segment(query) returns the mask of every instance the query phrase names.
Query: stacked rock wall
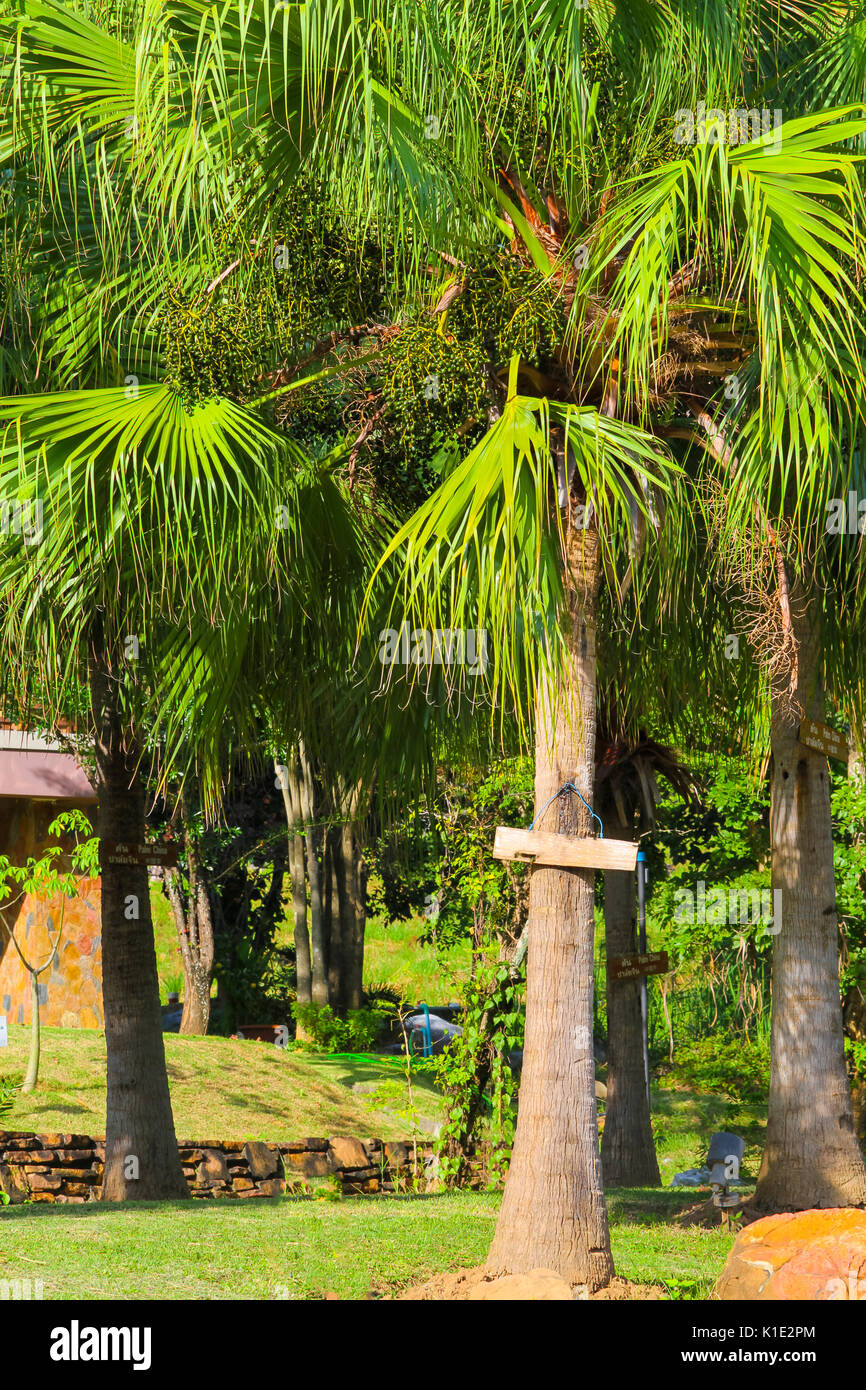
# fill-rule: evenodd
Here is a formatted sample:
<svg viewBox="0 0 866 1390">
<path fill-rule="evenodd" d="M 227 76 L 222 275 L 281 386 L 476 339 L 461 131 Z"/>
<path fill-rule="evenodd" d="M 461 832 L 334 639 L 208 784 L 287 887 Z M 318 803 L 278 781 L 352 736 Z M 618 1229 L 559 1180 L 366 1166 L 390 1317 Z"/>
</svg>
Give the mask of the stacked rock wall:
<svg viewBox="0 0 866 1390">
<path fill-rule="evenodd" d="M 279 1196 L 286 1191 L 303 1191 L 309 1179 L 333 1178 L 347 1195 L 397 1191 L 411 1183 L 433 1184 L 436 1175 L 432 1142 L 364 1140 L 337 1136 L 281 1143 L 210 1140 L 179 1142 L 179 1156 L 193 1198 L 233 1197 L 243 1199 Z M 0 1188 L 13 1203 L 29 1200 L 76 1204 L 99 1199 L 104 1160 L 104 1140 L 76 1134 L 39 1134 L 0 1131 Z"/>
<path fill-rule="evenodd" d="M 83 1203 L 97 1191 L 101 1182 L 104 1153 L 104 1144 L 87 1136 L 68 1134 L 39 1135 L 17 1132 L 0 1132 L 0 1187 L 14 1203 L 26 1200 L 66 1203 Z"/>
</svg>

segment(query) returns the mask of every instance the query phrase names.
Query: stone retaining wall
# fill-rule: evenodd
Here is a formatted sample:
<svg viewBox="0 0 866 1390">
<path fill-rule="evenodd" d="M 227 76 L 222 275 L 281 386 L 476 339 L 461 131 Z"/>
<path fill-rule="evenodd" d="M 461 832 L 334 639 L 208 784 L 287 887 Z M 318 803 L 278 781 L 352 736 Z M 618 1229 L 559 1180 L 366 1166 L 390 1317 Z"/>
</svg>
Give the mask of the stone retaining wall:
<svg viewBox="0 0 866 1390">
<path fill-rule="evenodd" d="M 273 1197 L 288 1191 L 304 1192 L 308 1179 L 335 1177 L 346 1195 L 393 1191 L 412 1181 L 414 1173 L 425 1186 L 435 1181 L 432 1141 L 419 1142 L 414 1152 L 412 1140 L 399 1142 L 338 1137 L 310 1138 L 291 1143 L 270 1144 L 259 1142 L 207 1140 L 178 1142 L 179 1154 L 193 1198 L 234 1197 L 239 1199 Z M 76 1134 L 39 1134 L 0 1131 L 0 1188 L 14 1204 L 28 1200 L 75 1204 L 99 1199 L 104 1159 L 104 1140 Z"/>
</svg>

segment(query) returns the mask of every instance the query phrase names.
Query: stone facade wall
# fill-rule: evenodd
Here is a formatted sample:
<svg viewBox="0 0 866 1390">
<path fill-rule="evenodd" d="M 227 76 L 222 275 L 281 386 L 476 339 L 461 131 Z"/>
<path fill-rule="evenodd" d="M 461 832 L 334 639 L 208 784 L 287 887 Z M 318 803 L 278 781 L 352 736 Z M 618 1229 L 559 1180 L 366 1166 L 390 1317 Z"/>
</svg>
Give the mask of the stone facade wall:
<svg viewBox="0 0 866 1390">
<path fill-rule="evenodd" d="M 436 1181 L 432 1142 L 388 1141 L 333 1137 L 278 1143 L 209 1140 L 179 1142 L 179 1154 L 193 1198 L 235 1197 L 241 1199 L 280 1196 L 283 1192 L 305 1192 L 308 1179 L 334 1177 L 347 1195 L 397 1191 L 413 1180 L 413 1173 L 427 1187 Z M 104 1157 L 104 1140 L 73 1134 L 39 1134 L 0 1131 L 0 1188 L 15 1203 L 27 1200 L 77 1204 L 99 1199 Z"/>
<path fill-rule="evenodd" d="M 40 1018 L 44 1026 L 102 1027 L 101 887 L 99 878 L 79 880 L 79 894 L 65 902 L 61 935 L 53 964 L 39 976 Z M 54 802 L 42 802 L 19 798 L 0 798 L 0 847 L 13 863 L 23 864 L 29 856 L 38 857 L 48 840 L 47 828 L 62 807 Z M 21 902 L 0 912 L 4 926 L 13 929 L 26 958 L 40 965 L 44 961 L 57 928 L 57 906 L 28 894 Z M 28 1024 L 31 1020 L 31 980 L 6 932 L 0 928 L 0 1011 L 11 1024 Z"/>
</svg>

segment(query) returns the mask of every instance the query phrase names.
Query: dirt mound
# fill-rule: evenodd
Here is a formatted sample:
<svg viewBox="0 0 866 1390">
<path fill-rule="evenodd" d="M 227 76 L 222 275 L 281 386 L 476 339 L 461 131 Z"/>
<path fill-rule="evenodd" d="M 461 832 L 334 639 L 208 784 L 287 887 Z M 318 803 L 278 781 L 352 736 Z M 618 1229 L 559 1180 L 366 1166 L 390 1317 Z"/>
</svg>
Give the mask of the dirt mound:
<svg viewBox="0 0 866 1390">
<path fill-rule="evenodd" d="M 484 1266 L 479 1266 L 454 1270 L 440 1274 L 421 1284 L 410 1288 L 397 1297 L 402 1300 L 445 1301 L 470 1300 L 471 1291 L 484 1282 L 493 1283 L 496 1277 L 488 1272 Z M 664 1291 L 661 1287 L 635 1284 L 615 1275 L 612 1283 L 590 1295 L 584 1286 L 573 1286 L 573 1297 L 578 1300 L 608 1301 L 657 1300 L 664 1296 Z"/>
</svg>

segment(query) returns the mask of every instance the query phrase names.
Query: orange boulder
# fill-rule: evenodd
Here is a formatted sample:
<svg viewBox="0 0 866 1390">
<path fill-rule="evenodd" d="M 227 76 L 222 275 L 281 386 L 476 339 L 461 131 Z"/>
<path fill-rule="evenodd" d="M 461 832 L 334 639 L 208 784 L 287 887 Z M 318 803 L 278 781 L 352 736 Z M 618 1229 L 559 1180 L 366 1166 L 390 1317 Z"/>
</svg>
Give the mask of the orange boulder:
<svg viewBox="0 0 866 1390">
<path fill-rule="evenodd" d="M 829 1208 L 769 1216 L 750 1224 L 739 1233 L 715 1289 L 716 1297 L 723 1300 L 794 1300 L 821 1301 L 850 1299 L 866 1301 L 866 1211 L 850 1208 Z"/>
</svg>

